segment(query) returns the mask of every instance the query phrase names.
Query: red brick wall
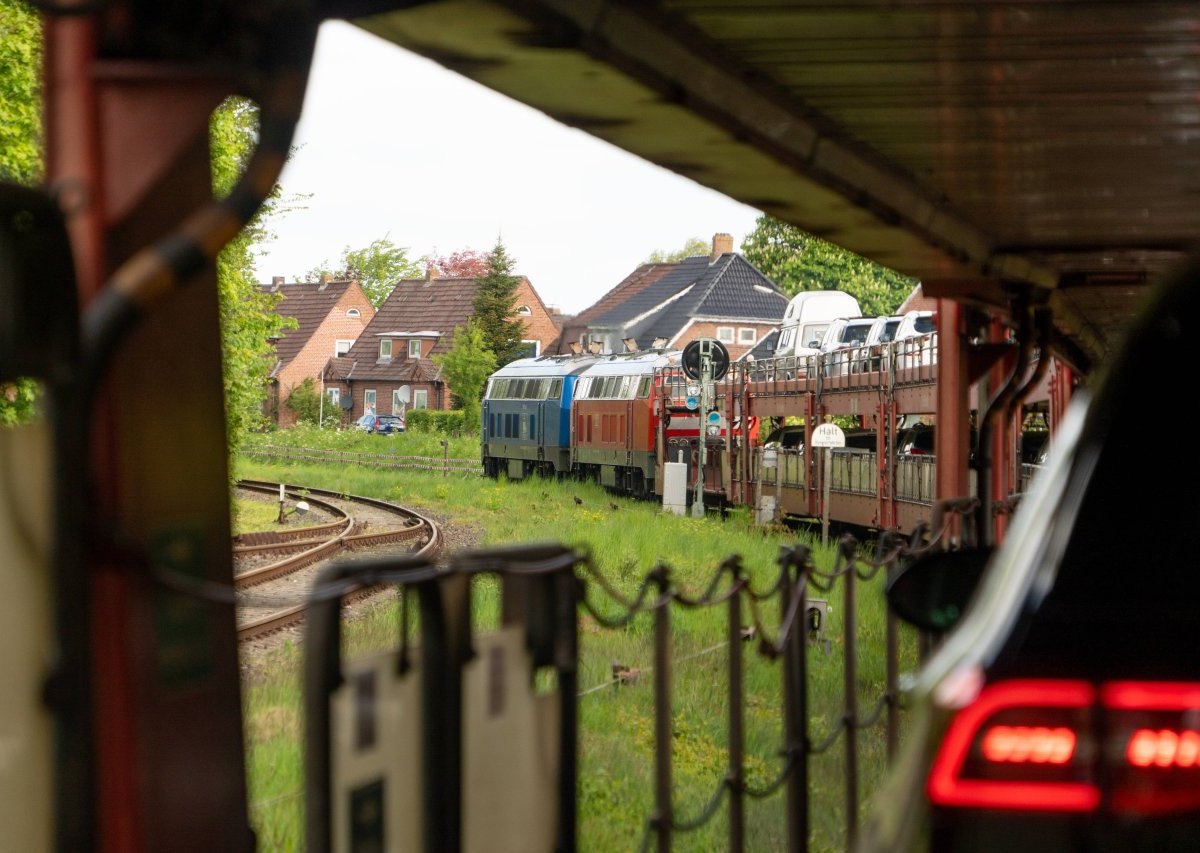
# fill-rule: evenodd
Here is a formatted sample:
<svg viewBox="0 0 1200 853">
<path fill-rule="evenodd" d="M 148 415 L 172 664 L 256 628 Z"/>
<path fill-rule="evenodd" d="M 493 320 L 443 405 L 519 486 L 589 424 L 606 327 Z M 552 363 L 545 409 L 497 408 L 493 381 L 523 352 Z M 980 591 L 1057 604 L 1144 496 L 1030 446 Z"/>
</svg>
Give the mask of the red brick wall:
<svg viewBox="0 0 1200 853">
<path fill-rule="evenodd" d="M 559 336 L 559 329 L 552 316 L 543 307 L 528 280 L 522 279 L 515 292 L 514 304 L 519 307 L 524 306 L 531 310 L 531 315 L 522 315 L 518 318 L 524 323 L 525 329 L 523 339 L 540 341 L 540 353 L 547 353 L 547 348 Z"/>
<path fill-rule="evenodd" d="M 412 391 L 424 390 L 428 392 L 428 409 L 450 409 L 450 396 L 444 385 L 436 383 L 408 382 L 373 380 L 354 380 L 349 383 L 350 390 L 343 383 L 343 394 L 350 393 L 352 398 L 352 407 L 350 413 L 351 421 L 359 419 L 365 410 L 365 390 L 376 390 L 376 414 L 394 414 L 392 407 L 393 391 L 407 384 Z"/>
<path fill-rule="evenodd" d="M 305 378 L 312 377 L 318 390 L 321 388 L 320 375 L 329 359 L 334 357 L 335 340 L 355 340 L 373 317 L 375 310 L 359 286 L 351 286 L 331 311 L 298 354 L 278 375 L 279 394 L 278 423 L 280 427 L 295 426 L 296 417 L 286 405 L 286 401 L 292 389 L 302 384 Z M 346 312 L 352 308 L 359 309 L 360 317 L 347 317 Z"/>
<path fill-rule="evenodd" d="M 724 322 L 697 321 L 687 327 L 676 341 L 672 342 L 671 346 L 681 349 L 688 343 L 694 340 L 705 337 L 717 339 L 717 326 L 734 328 L 734 343 L 723 342 L 730 354 L 731 360 L 736 360 L 753 348 L 754 344 L 737 344 L 738 330 L 744 328 L 754 328 L 756 333 L 755 344 L 772 330 L 778 328 L 778 323 Z"/>
</svg>

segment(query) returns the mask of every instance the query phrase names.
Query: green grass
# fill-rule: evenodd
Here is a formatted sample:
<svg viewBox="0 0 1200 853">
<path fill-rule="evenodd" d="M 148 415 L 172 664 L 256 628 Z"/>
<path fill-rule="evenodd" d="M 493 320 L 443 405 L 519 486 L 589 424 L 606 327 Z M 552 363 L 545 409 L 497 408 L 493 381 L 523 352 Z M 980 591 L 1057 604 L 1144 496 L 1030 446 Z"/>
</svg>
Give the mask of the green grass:
<svg viewBox="0 0 1200 853">
<path fill-rule="evenodd" d="M 232 531 L 234 536 L 246 533 L 274 530 L 279 528 L 278 520 L 279 512 L 278 505 L 269 502 L 244 499 L 235 499 L 233 503 Z"/>
<path fill-rule="evenodd" d="M 533 479 L 521 483 L 319 466 L 291 467 L 238 463 L 238 474 L 259 479 L 278 479 L 386 498 L 481 528 L 485 545 L 552 539 L 589 550 L 601 571 L 624 593 L 632 593 L 643 575 L 661 561 L 669 565 L 677 582 L 696 593 L 721 559 L 737 552 L 759 588 L 775 577 L 778 548 L 795 542 L 795 534 L 752 527 L 745 511 L 732 513 L 729 520 L 681 518 L 660 513 L 656 505 L 614 497 L 594 485 Z M 631 686 L 601 690 L 581 698 L 580 841 L 585 850 L 635 849 L 646 817 L 653 809 L 653 681 L 648 674 Z M 703 653 L 724 639 L 726 611 L 723 606 L 694 611 L 673 608 L 674 801 L 678 820 L 697 815 L 725 771 L 725 648 Z M 279 653 L 277 670 L 248 684 L 246 694 L 253 816 L 267 850 L 296 846 L 301 832 L 299 799 L 286 797 L 300 788 L 298 748 L 290 739 L 299 699 L 296 649 Z M 746 749 L 749 782 L 760 786 L 773 779 L 780 766 L 780 668 L 758 655 L 755 644 L 743 644 L 746 664 Z M 642 616 L 624 630 L 604 630 L 588 617 L 581 620 L 581 688 L 607 683 L 613 661 L 648 671 L 653 663 L 651 617 Z M 827 630 L 832 650 L 809 647 L 810 737 L 819 743 L 842 715 L 842 585 L 829 597 L 834 609 Z M 812 758 L 810 768 L 812 850 L 844 849 L 843 741 L 826 753 Z M 860 586 L 858 686 L 862 716 L 884 692 L 884 608 L 879 580 Z M 781 794 L 747 806 L 748 849 L 782 849 L 786 831 Z M 389 647 L 396 639 L 396 614 L 385 607 L 346 627 L 347 654 Z M 865 803 L 884 768 L 883 724 L 860 733 L 860 799 Z M 678 850 L 706 850 L 724 847 L 725 809 L 712 823 L 693 833 L 676 837 Z M 478 622 L 487 626 L 496 616 L 495 584 L 476 584 Z M 906 634 L 901 668 L 915 667 L 915 640 Z M 778 602 L 771 602 L 763 611 L 769 633 L 778 625 Z M 815 548 L 818 567 L 831 568 L 833 551 Z M 613 613 L 616 606 L 593 589 L 598 605 Z"/>
</svg>

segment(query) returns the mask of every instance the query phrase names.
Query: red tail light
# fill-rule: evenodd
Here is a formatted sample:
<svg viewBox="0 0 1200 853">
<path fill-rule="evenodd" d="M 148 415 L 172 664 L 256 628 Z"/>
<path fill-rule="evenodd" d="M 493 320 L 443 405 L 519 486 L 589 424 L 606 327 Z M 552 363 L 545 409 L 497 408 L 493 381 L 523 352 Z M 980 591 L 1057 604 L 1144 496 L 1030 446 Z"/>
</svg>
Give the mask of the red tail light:
<svg viewBox="0 0 1200 853">
<path fill-rule="evenodd" d="M 1096 688 L 1088 682 L 1060 680 L 1003 681 L 985 687 L 971 704 L 959 712 L 951 722 L 932 767 L 928 785 L 929 801 L 938 806 L 967 808 L 1089 812 L 1103 806 L 1119 814 L 1140 815 L 1200 810 L 1200 684 L 1153 682 L 1109 682 Z"/>
<path fill-rule="evenodd" d="M 1080 749 L 1080 733 L 1086 731 L 1091 708 L 1095 700 L 1095 688 L 1083 681 L 1009 681 L 987 686 L 972 704 L 958 713 L 951 724 L 933 766 L 928 785 L 929 798 L 936 805 L 983 808 L 1079 811 L 1093 810 L 1099 802 L 1099 790 L 1086 779 L 1087 757 Z"/>
</svg>

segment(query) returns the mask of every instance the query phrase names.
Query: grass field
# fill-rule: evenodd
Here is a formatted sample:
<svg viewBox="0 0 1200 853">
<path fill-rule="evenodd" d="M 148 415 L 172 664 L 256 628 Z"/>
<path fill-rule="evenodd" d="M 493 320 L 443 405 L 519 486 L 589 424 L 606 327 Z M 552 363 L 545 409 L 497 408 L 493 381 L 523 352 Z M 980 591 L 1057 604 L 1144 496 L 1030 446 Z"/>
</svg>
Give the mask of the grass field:
<svg viewBox="0 0 1200 853">
<path fill-rule="evenodd" d="M 612 496 L 593 485 L 535 479 L 518 483 L 411 473 L 402 474 L 320 466 L 287 468 L 241 462 L 237 474 L 264 480 L 280 479 L 397 501 L 483 530 L 483 545 L 552 540 L 590 550 L 599 567 L 621 592 L 632 593 L 645 573 L 663 561 L 682 585 L 696 592 L 722 558 L 737 553 L 760 587 L 774 577 L 778 548 L 795 542 L 795 534 L 751 526 L 746 511 L 733 513 L 728 520 L 683 518 L 661 514 L 656 505 Z M 651 679 L 645 678 L 633 686 L 598 690 L 580 699 L 580 843 L 585 850 L 634 850 L 653 806 L 653 712 Z M 673 610 L 673 751 L 676 818 L 683 821 L 699 812 L 724 773 L 726 754 L 724 607 L 695 611 Z M 264 850 L 296 849 L 302 836 L 298 649 L 286 648 L 277 653 L 270 671 L 245 686 L 252 816 Z M 759 786 L 773 778 L 780 767 L 780 668 L 746 646 L 747 781 Z M 652 659 L 651 618 L 646 614 L 622 631 L 600 629 L 591 619 L 582 619 L 580 686 L 586 688 L 607 682 L 612 662 L 649 670 Z M 842 588 L 827 595 L 834 607 L 828 630 L 832 651 L 809 647 L 810 738 L 817 744 L 836 726 L 842 712 Z M 840 740 L 829 752 L 811 759 L 811 850 L 844 849 L 843 754 Z M 869 710 L 884 692 L 884 607 L 878 581 L 859 586 L 859 706 Z M 783 849 L 786 829 L 782 797 L 778 795 L 747 806 L 748 850 Z M 348 626 L 346 644 L 349 654 L 385 647 L 395 641 L 396 614 L 383 609 Z M 885 766 L 882 725 L 860 733 L 860 797 L 865 803 Z M 725 846 L 724 810 L 706 827 L 675 839 L 679 850 L 714 850 Z M 485 623 L 496 609 L 493 591 L 481 584 L 478 608 Z M 915 640 L 904 634 L 901 670 L 915 667 Z M 829 569 L 833 552 L 816 548 L 817 565 Z M 764 611 L 774 629 L 778 604 Z"/>
</svg>

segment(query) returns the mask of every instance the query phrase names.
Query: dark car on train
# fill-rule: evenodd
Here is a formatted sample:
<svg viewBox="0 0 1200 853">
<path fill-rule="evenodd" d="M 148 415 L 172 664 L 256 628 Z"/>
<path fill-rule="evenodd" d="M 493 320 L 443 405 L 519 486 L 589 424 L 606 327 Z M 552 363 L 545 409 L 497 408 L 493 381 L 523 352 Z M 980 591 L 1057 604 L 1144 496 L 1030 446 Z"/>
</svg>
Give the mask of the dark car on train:
<svg viewBox="0 0 1200 853">
<path fill-rule="evenodd" d="M 1195 566 L 1200 495 L 1179 485 L 1197 481 L 1200 457 L 1174 453 L 1170 466 L 1156 465 L 1148 452 L 1158 431 L 1129 420 L 1129 414 L 1176 391 L 1176 371 L 1162 368 L 1192 359 L 1194 348 L 1182 318 L 1200 311 L 1200 263 L 1143 313 L 1126 347 L 1090 402 L 1082 391 L 1054 435 L 1055 451 L 1019 507 L 1000 548 L 938 553 L 918 559 L 888 581 L 888 597 L 895 613 L 944 639 L 917 675 L 906 703 L 910 711 L 904 751 L 879 793 L 858 847 L 864 850 L 1012 851 L 1095 850 L 1196 851 L 1200 846 L 1200 578 Z"/>
</svg>

